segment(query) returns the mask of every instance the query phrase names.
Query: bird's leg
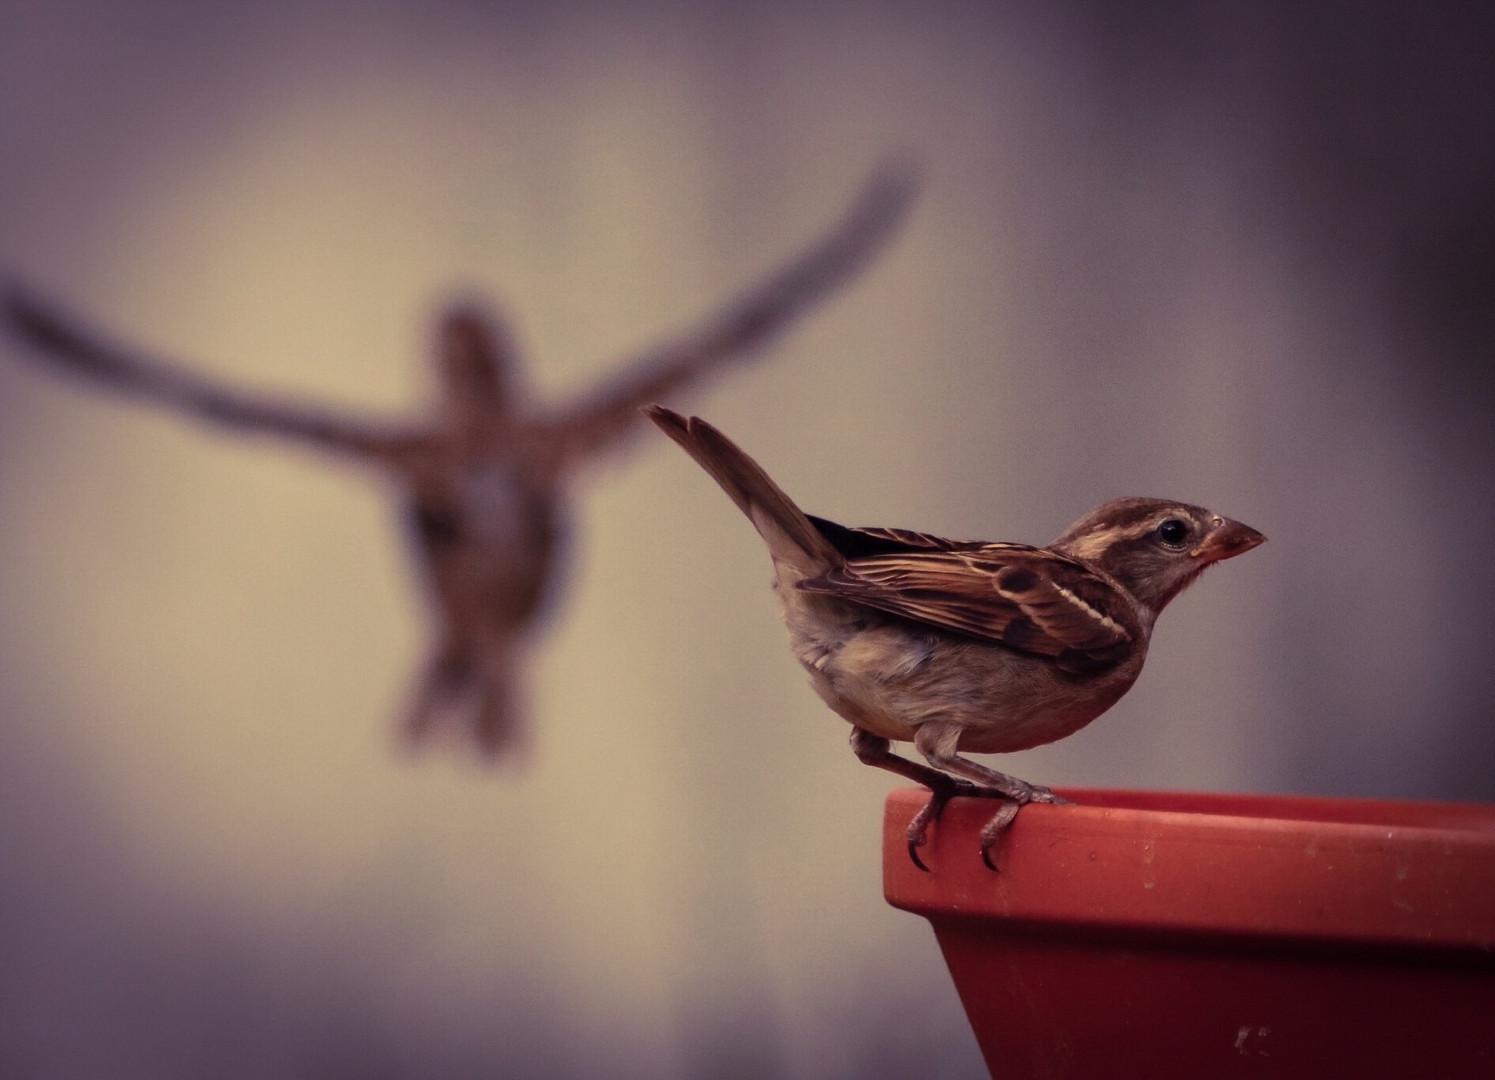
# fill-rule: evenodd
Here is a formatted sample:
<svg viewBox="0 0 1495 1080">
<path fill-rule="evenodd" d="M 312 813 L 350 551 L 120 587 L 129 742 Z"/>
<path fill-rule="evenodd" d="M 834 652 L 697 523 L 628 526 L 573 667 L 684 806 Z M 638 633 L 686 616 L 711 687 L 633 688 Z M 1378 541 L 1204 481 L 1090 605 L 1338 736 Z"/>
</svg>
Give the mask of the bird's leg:
<svg viewBox="0 0 1495 1080">
<path fill-rule="evenodd" d="M 519 642 L 514 637 L 496 636 L 485 644 L 483 660 L 479 682 L 481 689 L 477 707 L 474 732 L 479 748 L 487 759 L 494 761 L 514 752 L 519 746 L 523 732 L 521 696 L 517 687 L 518 655 Z"/>
<path fill-rule="evenodd" d="M 479 750 L 486 760 L 496 761 L 512 748 L 518 736 L 518 721 L 515 704 L 509 683 L 485 676 L 477 704 L 473 732 Z"/>
<path fill-rule="evenodd" d="M 891 753 L 889 740 L 853 726 L 850 742 L 854 752 L 862 763 L 888 770 L 929 788 L 932 796 L 910 823 L 906 832 L 909 856 L 918 869 L 929 871 L 919 856 L 916 850 L 927 842 L 928 827 L 937 820 L 949 798 L 958 795 L 977 797 L 1000 795 L 995 790 L 983 788 L 971 782 Z"/>
<path fill-rule="evenodd" d="M 959 725 L 929 720 L 919 727 L 915 739 L 915 746 L 936 768 L 957 774 L 975 783 L 983 791 L 999 796 L 1007 801 L 983 828 L 980 836 L 982 861 L 993 871 L 997 869 L 989 853 L 1000 835 L 1014 820 L 1020 807 L 1030 802 L 1065 804 L 1069 802 L 1045 787 L 1031 784 L 960 756 L 956 751 L 962 730 Z"/>
<path fill-rule="evenodd" d="M 443 709 L 449 707 L 468 684 L 475 669 L 475 662 L 470 652 L 461 644 L 451 641 L 442 643 L 430 658 L 412 694 L 403 725 L 403 736 L 407 743 L 415 746 L 429 733 Z"/>
</svg>

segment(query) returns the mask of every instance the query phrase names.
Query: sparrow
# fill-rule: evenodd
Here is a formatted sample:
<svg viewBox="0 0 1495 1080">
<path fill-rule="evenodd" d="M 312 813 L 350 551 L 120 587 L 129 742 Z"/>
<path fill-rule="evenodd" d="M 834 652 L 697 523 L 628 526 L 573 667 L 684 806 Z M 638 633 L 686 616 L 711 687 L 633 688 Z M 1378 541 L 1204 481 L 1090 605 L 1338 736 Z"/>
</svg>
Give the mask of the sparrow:
<svg viewBox="0 0 1495 1080">
<path fill-rule="evenodd" d="M 279 400 L 219 384 L 182 366 L 111 345 L 15 284 L 3 299 L 6 319 L 37 360 L 227 430 L 278 437 L 372 469 L 400 492 L 405 523 L 435 617 L 437 640 L 410 696 L 401 727 L 408 744 L 418 743 L 439 725 L 469 736 L 490 759 L 506 754 L 520 740 L 523 661 L 543 614 L 550 610 L 567 532 L 567 485 L 582 467 L 625 446 L 643 426 L 639 406 L 683 391 L 731 363 L 757 356 L 787 327 L 865 268 L 905 217 L 917 186 L 912 171 L 898 166 L 875 173 L 847 214 L 813 245 L 683 335 L 618 365 L 609 377 L 571 401 L 547 408 L 528 405 L 517 384 L 518 352 L 502 320 L 471 304 L 456 305 L 440 316 L 434 336 L 438 402 L 434 417 L 409 423 L 379 423 L 297 401 Z"/>
<path fill-rule="evenodd" d="M 980 834 L 980 857 L 994 871 L 991 849 L 1023 804 L 1065 802 L 1049 789 L 1012 777 L 963 756 L 962 752 L 1008 754 L 1070 736 L 1112 706 L 1134 683 L 1142 669 L 1154 623 L 1163 609 L 1210 565 L 1252 549 L 1266 540 L 1257 530 L 1196 505 L 1154 498 L 1114 498 L 1083 516 L 1046 547 L 1003 542 L 953 540 L 904 529 L 847 527 L 804 513 L 752 459 L 709 423 L 653 404 L 643 411 L 717 482 L 753 524 L 767 545 L 792 650 L 822 700 L 852 725 L 851 745 L 858 759 L 929 787 L 932 796 L 906 829 L 909 856 L 920 869 L 928 869 L 918 854 L 946 802 L 956 794 L 1001 799 L 1002 805 Z M 928 765 L 892 753 L 892 742 L 912 742 Z"/>
</svg>

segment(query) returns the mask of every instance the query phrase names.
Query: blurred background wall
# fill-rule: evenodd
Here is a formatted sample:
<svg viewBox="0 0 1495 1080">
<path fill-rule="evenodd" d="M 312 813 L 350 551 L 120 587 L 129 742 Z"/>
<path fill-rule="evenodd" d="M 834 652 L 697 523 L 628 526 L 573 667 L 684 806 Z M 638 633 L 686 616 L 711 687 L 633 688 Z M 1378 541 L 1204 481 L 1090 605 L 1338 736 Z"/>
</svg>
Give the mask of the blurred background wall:
<svg viewBox="0 0 1495 1080">
<path fill-rule="evenodd" d="M 844 521 L 1042 543 L 1103 497 L 1153 493 L 1204 502 L 1267 532 L 1269 545 L 1213 574 L 1167 613 L 1141 683 L 1110 714 L 1066 743 L 997 762 L 1040 783 L 1495 799 L 1490 473 L 1495 227 L 1490 32 L 1461 5 L 1238 3 L 482 3 L 477 0 L 200 4 L 159 0 L 9 0 L 0 9 L 0 262 L 119 334 L 241 383 L 395 415 L 425 401 L 428 320 L 454 290 L 490 296 L 515 322 L 538 398 L 581 387 L 617 358 L 689 322 L 817 234 L 889 152 L 921 160 L 928 180 L 916 212 L 883 260 L 761 362 L 689 402 L 744 444 L 807 509 Z M 224 438 L 31 371 L 0 343 L 0 1075 L 33 1077 L 142 1076 L 970 1077 L 982 1068 L 927 926 L 881 902 L 877 834 L 889 776 L 861 767 L 787 654 L 758 538 L 704 475 L 659 437 L 579 486 L 573 573 L 534 670 L 536 731 L 524 768 L 486 770 L 453 754 L 399 755 L 391 721 L 424 647 L 424 614 L 385 490 L 279 446 Z"/>
</svg>

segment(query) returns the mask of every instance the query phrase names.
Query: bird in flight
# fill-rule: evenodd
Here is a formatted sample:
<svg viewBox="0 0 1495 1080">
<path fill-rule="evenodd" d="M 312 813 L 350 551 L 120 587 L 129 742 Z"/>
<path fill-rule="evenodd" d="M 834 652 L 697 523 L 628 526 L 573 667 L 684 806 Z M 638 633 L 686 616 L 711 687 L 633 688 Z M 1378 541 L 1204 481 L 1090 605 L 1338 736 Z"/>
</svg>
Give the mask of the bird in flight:
<svg viewBox="0 0 1495 1080">
<path fill-rule="evenodd" d="M 1192 504 L 1149 498 L 1114 498 L 1082 517 L 1046 548 L 1003 542 L 959 541 L 901 529 L 850 528 L 803 513 L 754 460 L 709 423 L 653 405 L 644 412 L 710 474 L 754 525 L 768 546 L 792 650 L 825 703 L 852 724 L 851 744 L 858 759 L 929 787 L 932 796 L 906 830 L 910 858 L 923 870 L 919 849 L 949 797 L 963 795 L 996 798 L 1003 804 L 982 832 L 980 856 L 994 870 L 990 851 L 999 835 L 1027 802 L 1063 802 L 1054 793 L 962 756 L 960 752 L 1008 753 L 1049 743 L 1074 733 L 1112 706 L 1140 675 L 1155 621 L 1163 608 L 1210 565 L 1257 547 L 1266 537 L 1247 526 Z M 890 752 L 894 740 L 912 742 L 928 766 Z"/>
<path fill-rule="evenodd" d="M 275 436 L 372 469 L 396 485 L 437 623 L 436 641 L 414 686 L 401 728 L 412 745 L 442 727 L 466 734 L 484 755 L 497 759 L 520 743 L 525 725 L 524 656 L 551 601 L 566 529 L 567 483 L 581 467 L 628 444 L 643 425 L 639 406 L 680 393 L 730 365 L 756 356 L 791 324 L 869 265 L 906 214 L 917 186 L 909 170 L 890 169 L 874 174 L 848 212 L 812 246 L 673 340 L 617 364 L 601 382 L 568 402 L 533 408 L 517 392 L 517 351 L 503 323 L 473 305 L 454 306 L 439 317 L 434 358 L 440 393 L 434 416 L 410 423 L 377 422 L 306 402 L 279 399 L 220 383 L 176 363 L 115 345 L 15 283 L 4 297 L 5 318 L 37 361 L 229 431 Z"/>
</svg>

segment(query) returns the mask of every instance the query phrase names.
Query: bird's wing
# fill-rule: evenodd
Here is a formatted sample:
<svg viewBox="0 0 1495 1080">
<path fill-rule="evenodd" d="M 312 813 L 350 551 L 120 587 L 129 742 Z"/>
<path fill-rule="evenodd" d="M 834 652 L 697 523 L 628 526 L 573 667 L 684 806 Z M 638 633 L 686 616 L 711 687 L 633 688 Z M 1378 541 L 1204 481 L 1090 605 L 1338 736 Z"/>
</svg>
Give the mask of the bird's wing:
<svg viewBox="0 0 1495 1080">
<path fill-rule="evenodd" d="M 917 184 L 910 169 L 889 169 L 874 175 L 853 208 L 817 244 L 672 342 L 621 364 L 616 373 L 576 402 L 560 410 L 545 423 L 561 463 L 570 463 L 616 446 L 640 428 L 638 410 L 644 405 L 664 400 L 728 362 L 749 359 L 807 310 L 853 278 L 880 250 L 910 207 Z"/>
<path fill-rule="evenodd" d="M 938 627 L 1001 643 L 1026 652 L 1053 657 L 1078 654 L 1098 660 L 1119 655 L 1134 639 L 1124 601 L 1116 586 L 1080 562 L 1047 550 L 1012 544 L 966 544 L 952 550 L 911 550 L 853 558 L 843 566 L 799 585 L 806 590 L 828 594 Z M 902 534 L 927 544 L 924 534 Z"/>
<path fill-rule="evenodd" d="M 955 540 L 917 531 L 882 527 L 850 527 L 812 515 L 806 516 L 843 556 L 850 559 L 876 555 L 898 554 L 931 551 L 974 551 L 989 546 L 988 542 Z"/>
<path fill-rule="evenodd" d="M 348 419 L 311 407 L 261 396 L 227 387 L 169 362 L 146 357 L 110 344 L 13 284 L 4 296 L 4 317 L 14 332 L 31 346 L 37 358 L 54 367 L 220 426 L 281 436 L 363 458 L 381 459 L 393 464 L 427 451 L 423 434 Z"/>
</svg>

